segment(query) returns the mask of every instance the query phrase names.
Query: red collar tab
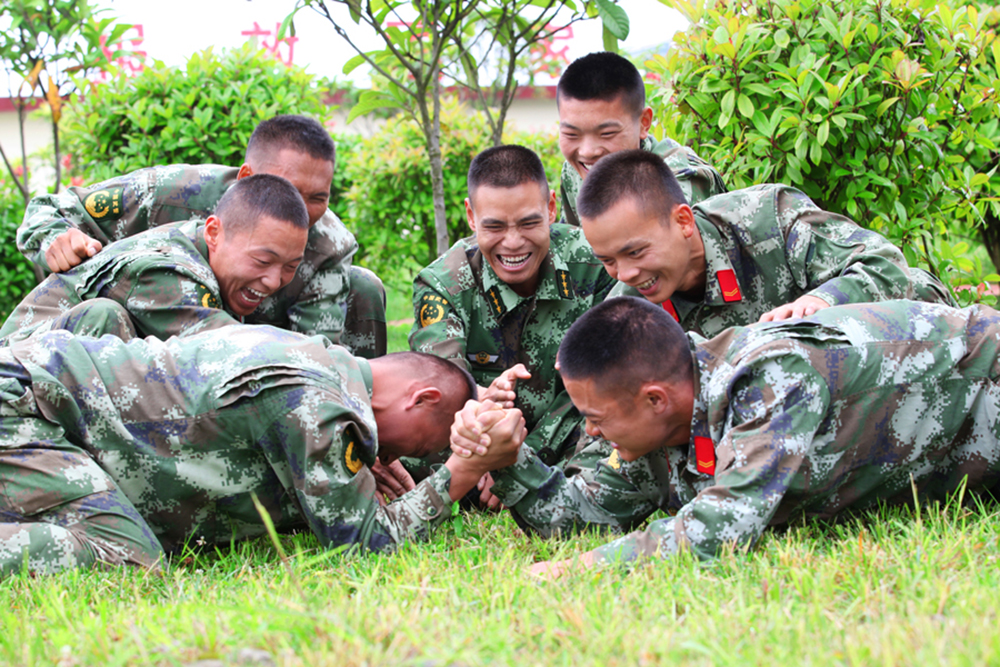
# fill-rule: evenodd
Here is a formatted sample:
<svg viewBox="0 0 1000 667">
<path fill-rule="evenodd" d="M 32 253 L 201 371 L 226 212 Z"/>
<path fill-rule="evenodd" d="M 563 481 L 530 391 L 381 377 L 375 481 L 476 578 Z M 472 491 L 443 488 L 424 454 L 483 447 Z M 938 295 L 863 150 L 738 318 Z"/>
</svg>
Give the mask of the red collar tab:
<svg viewBox="0 0 1000 667">
<path fill-rule="evenodd" d="M 698 472 L 714 476 L 716 460 L 714 444 L 710 438 L 701 436 L 694 437 L 696 464 L 696 468 Z"/>
<path fill-rule="evenodd" d="M 668 299 L 661 304 L 663 309 L 676 321 L 679 322 L 679 317 L 675 308 L 671 300 Z"/>
<path fill-rule="evenodd" d="M 742 297 L 739 286 L 734 271 L 731 269 L 717 271 L 717 277 L 723 298 L 724 302 L 732 302 L 741 301 Z"/>
</svg>

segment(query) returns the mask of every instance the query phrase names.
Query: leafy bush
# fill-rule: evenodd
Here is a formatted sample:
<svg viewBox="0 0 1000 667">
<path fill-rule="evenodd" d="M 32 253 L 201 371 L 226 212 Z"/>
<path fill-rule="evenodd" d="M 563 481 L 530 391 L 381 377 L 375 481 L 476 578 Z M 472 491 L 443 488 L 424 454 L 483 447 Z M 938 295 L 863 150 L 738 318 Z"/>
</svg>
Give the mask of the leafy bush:
<svg viewBox="0 0 1000 667">
<path fill-rule="evenodd" d="M 422 133 L 414 121 L 401 115 L 392 118 L 372 137 L 355 142 L 338 141 L 338 165 L 334 185 L 345 191 L 335 209 L 359 240 L 359 262 L 379 274 L 383 281 L 398 286 L 407 284 L 412 274 L 436 259 L 434 216 L 429 164 Z M 491 145 L 489 125 L 484 115 L 452 101 L 442 108 L 442 148 L 449 237 L 451 243 L 470 234 L 463 203 L 467 193 L 467 171 L 474 156 Z M 556 188 L 562 159 L 554 136 L 509 132 L 504 142 L 522 144 L 536 151 L 541 157 L 552 187 Z"/>
<path fill-rule="evenodd" d="M 6 319 L 10 312 L 35 285 L 35 277 L 30 262 L 17 250 L 15 238 L 16 231 L 22 220 L 24 212 L 24 201 L 14 182 L 9 178 L 0 178 L 0 322 Z"/>
<path fill-rule="evenodd" d="M 216 52 L 210 49 L 194 54 L 183 68 L 168 67 L 158 60 L 135 77 L 118 77 L 106 83 L 92 84 L 83 94 L 74 97 L 73 113 L 66 126 L 66 142 L 77 163 L 91 182 L 152 165 L 176 163 L 214 163 L 238 166 L 243 160 L 247 141 L 258 122 L 278 114 L 299 113 L 323 121 L 330 115 L 312 76 L 297 67 L 289 67 L 249 43 L 241 48 Z"/>
<path fill-rule="evenodd" d="M 1000 193 L 1000 176 L 994 175 L 1000 132 L 1000 45 L 994 32 L 1000 12 L 992 8 L 954 7 L 931 0 L 732 0 L 664 0 L 692 20 L 688 30 L 675 36 L 675 49 L 646 63 L 662 84 L 653 86 L 654 109 L 668 134 L 692 146 L 721 171 L 731 189 L 767 181 L 789 183 L 803 190 L 823 208 L 841 213 L 888 236 L 903 249 L 912 265 L 921 262 L 961 280 L 981 278 L 982 268 L 964 254 L 967 247 L 949 233 L 970 234 L 975 226 L 989 224 L 998 240 L 991 254 L 1000 265 L 1000 205 L 988 199 Z"/>
</svg>

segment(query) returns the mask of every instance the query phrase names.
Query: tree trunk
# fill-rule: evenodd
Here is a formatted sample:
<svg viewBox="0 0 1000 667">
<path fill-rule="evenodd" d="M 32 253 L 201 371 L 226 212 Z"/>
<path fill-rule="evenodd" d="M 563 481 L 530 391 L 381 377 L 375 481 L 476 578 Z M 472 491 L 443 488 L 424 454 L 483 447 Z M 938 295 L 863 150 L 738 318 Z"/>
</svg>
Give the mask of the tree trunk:
<svg viewBox="0 0 1000 667">
<path fill-rule="evenodd" d="M 1000 219 L 987 207 L 980 228 L 980 232 L 982 240 L 993 263 L 995 268 L 1000 272 Z"/>
<path fill-rule="evenodd" d="M 441 257 L 450 247 L 443 182 L 443 165 L 440 141 L 441 130 L 440 121 L 440 103 L 441 85 L 436 70 L 433 74 L 433 91 L 432 95 L 433 111 L 432 123 L 428 137 L 429 141 L 428 150 L 431 168 L 432 191 L 434 207 L 437 253 Z"/>
</svg>

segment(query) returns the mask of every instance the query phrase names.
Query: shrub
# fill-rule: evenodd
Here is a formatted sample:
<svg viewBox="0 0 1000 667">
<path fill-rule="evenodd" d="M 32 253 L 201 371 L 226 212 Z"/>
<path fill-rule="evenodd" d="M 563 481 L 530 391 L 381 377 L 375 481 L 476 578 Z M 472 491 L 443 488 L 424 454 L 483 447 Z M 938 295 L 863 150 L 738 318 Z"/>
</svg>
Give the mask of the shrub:
<svg viewBox="0 0 1000 667">
<path fill-rule="evenodd" d="M 731 189 L 762 182 L 785 182 L 802 189 L 823 208 L 840 213 L 883 233 L 902 247 L 912 265 L 921 262 L 965 281 L 981 270 L 948 235 L 967 233 L 985 223 L 996 226 L 994 260 L 1000 264 L 1000 205 L 988 199 L 1000 193 L 1000 177 L 994 175 L 998 142 L 1000 42 L 995 41 L 996 9 L 946 5 L 932 0 L 843 0 L 833 3 L 817 0 L 665 0 L 692 20 L 689 30 L 678 34 L 669 55 L 653 57 L 646 65 L 663 80 L 651 90 L 658 116 L 667 133 L 695 148 L 721 171 Z"/>
<path fill-rule="evenodd" d="M 25 206 L 21 194 L 14 183 L 10 178 L 0 178 L 0 322 L 6 319 L 12 310 L 35 285 L 35 277 L 31 263 L 17 250 L 15 238 L 16 231 L 22 220 Z"/>
<path fill-rule="evenodd" d="M 91 84 L 84 94 L 74 96 L 73 113 L 66 126 L 66 142 L 76 161 L 91 183 L 151 165 L 178 163 L 214 163 L 237 166 L 242 162 L 248 138 L 259 121 L 279 114 L 298 113 L 324 121 L 330 115 L 312 76 L 297 67 L 289 67 L 249 43 L 241 48 L 216 52 L 211 48 L 193 55 L 183 68 L 168 67 L 158 60 L 134 77 L 119 76 L 106 83 Z"/>
<path fill-rule="evenodd" d="M 423 135 L 414 121 L 399 114 L 392 118 L 372 137 L 354 142 L 338 141 L 338 166 L 334 184 L 344 190 L 343 203 L 335 204 L 335 209 L 358 239 L 360 246 L 358 261 L 379 274 L 384 281 L 398 287 L 407 284 L 414 273 L 436 259 L 433 203 L 428 162 Z M 444 165 L 444 182 L 450 244 L 470 234 L 463 202 L 467 193 L 467 171 L 474 156 L 491 145 L 489 126 L 483 114 L 451 101 L 442 108 L 442 150 Z M 552 188 L 557 186 L 561 159 L 555 136 L 512 132 L 505 135 L 505 142 L 522 144 L 535 150 L 541 157 Z"/>
</svg>

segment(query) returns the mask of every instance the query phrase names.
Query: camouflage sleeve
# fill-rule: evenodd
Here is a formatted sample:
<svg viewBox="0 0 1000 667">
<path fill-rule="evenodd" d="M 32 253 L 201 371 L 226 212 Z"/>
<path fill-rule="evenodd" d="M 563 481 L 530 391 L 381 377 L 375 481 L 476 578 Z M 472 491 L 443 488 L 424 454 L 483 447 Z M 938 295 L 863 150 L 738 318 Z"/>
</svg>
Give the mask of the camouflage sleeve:
<svg viewBox="0 0 1000 667">
<path fill-rule="evenodd" d="M 71 187 L 57 194 L 48 194 L 35 197 L 27 205 L 23 221 L 16 234 L 17 247 L 30 261 L 47 270 L 45 253 L 56 237 L 75 227 L 105 245 L 126 235 L 123 230 L 127 227 L 130 234 L 147 229 L 146 209 L 140 208 L 132 219 L 123 219 L 124 201 L 135 198 L 133 181 L 123 178 L 110 180 L 87 188 Z"/>
<path fill-rule="evenodd" d="M 605 440 L 594 440 L 571 458 L 563 468 L 546 465 L 538 454 L 526 444 L 521 446 L 516 463 L 492 473 L 495 481 L 492 491 L 519 518 L 519 524 L 529 526 L 544 536 L 568 532 L 584 526 L 603 525 L 617 528 L 631 526 L 649 516 L 657 507 L 642 489 L 618 473 L 609 459 L 611 447 Z"/>
<path fill-rule="evenodd" d="M 290 305 L 287 312 L 291 330 L 309 335 L 325 335 L 331 342 L 339 343 L 344 329 L 346 305 L 351 288 L 349 274 L 354 250 L 338 261 L 332 258 L 321 264 L 306 281 L 303 289 L 294 303 Z"/>
<path fill-rule="evenodd" d="M 357 544 L 362 550 L 387 551 L 409 539 L 424 539 L 450 515 L 450 472 L 444 466 L 399 499 L 383 507 L 377 500 L 375 479 L 362 457 L 369 458 L 364 452 L 374 452 L 373 443 L 363 441 L 362 433 L 367 431 L 358 427 L 354 414 L 331 400 L 328 390 L 317 388 L 308 391 L 298 407 L 289 413 L 281 428 L 272 431 L 272 439 L 263 444 L 265 453 L 279 472 L 294 477 L 289 491 L 295 494 L 307 523 L 323 545 L 331 548 Z"/>
<path fill-rule="evenodd" d="M 414 278 L 413 291 L 414 323 L 409 336 L 409 343 L 411 350 L 433 354 L 446 359 L 470 371 L 470 365 L 466 357 L 466 348 L 467 342 L 466 323 L 459 309 L 460 305 L 452 302 L 453 298 L 444 288 L 431 272 L 425 269 Z"/>
<path fill-rule="evenodd" d="M 725 394 L 731 398 L 726 430 L 716 445 L 716 471 L 713 485 L 705 488 L 679 510 L 676 516 L 654 522 L 645 530 L 629 534 L 597 549 L 595 561 L 631 561 L 641 556 L 660 557 L 675 553 L 681 548 L 689 548 L 701 559 L 712 559 L 727 544 L 752 545 L 770 523 L 796 475 L 811 452 L 814 435 L 827 416 L 830 397 L 826 382 L 810 365 L 807 359 L 791 355 L 783 355 L 775 360 L 762 357 L 746 365 L 746 369 L 726 376 L 739 378 Z"/>
<path fill-rule="evenodd" d="M 560 185 L 560 193 L 561 209 L 560 218 L 558 222 L 578 227 L 580 226 L 580 221 L 576 209 L 576 199 L 579 192 L 580 182 L 579 176 L 572 169 L 568 163 L 564 161 L 561 168 Z"/>
<path fill-rule="evenodd" d="M 690 205 L 692 205 L 711 197 L 728 191 L 720 174 L 706 161 L 700 157 L 692 150 L 668 138 L 661 141 L 652 150 L 663 158 L 666 164 L 673 172 Z"/>
<path fill-rule="evenodd" d="M 796 281 L 810 290 L 808 294 L 822 299 L 833 306 L 848 303 L 860 303 L 912 297 L 913 289 L 909 268 L 902 252 L 878 233 L 864 229 L 845 217 L 824 211 L 813 205 L 804 207 L 792 203 L 795 191 L 784 187 L 779 194 L 778 209 L 779 215 L 793 210 L 792 205 L 799 208 L 785 234 L 788 264 Z"/>
<path fill-rule="evenodd" d="M 151 336 L 164 340 L 172 336 L 190 335 L 238 323 L 238 320 L 224 310 L 215 293 L 195 278 L 184 275 L 169 267 L 152 267 L 138 273 L 134 281 L 122 281 L 106 294 L 101 295 L 125 305 L 140 337 Z M 127 293 L 114 293 L 127 288 Z"/>
</svg>

